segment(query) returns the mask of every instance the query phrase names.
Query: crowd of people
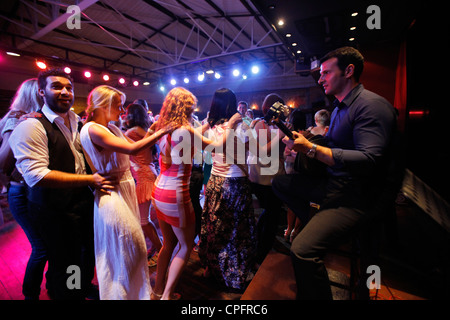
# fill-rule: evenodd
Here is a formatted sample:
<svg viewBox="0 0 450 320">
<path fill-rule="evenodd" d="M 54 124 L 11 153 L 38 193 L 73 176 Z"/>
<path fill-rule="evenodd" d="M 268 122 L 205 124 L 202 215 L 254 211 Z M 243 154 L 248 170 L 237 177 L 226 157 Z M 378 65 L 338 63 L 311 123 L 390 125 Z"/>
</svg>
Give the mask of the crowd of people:
<svg viewBox="0 0 450 320">
<path fill-rule="evenodd" d="M 363 68 L 363 57 L 356 49 L 345 47 L 333 51 L 322 59 L 319 83 L 327 94 L 337 97 L 332 115 L 325 108 L 315 113 L 313 126 L 307 127 L 305 114 L 297 108 L 290 113 L 287 125 L 294 137 L 288 138 L 277 126 L 278 119 L 267 121 L 263 118 L 255 118 L 246 101 L 239 101 L 232 90 L 223 87 L 214 92 L 207 117 L 201 122 L 193 115 L 198 99 L 188 90 L 178 86 L 167 93 L 158 116 L 153 117 L 145 100 L 139 99 L 125 107 L 126 95 L 118 89 L 105 85 L 94 88 L 89 95 L 83 120 L 71 110 L 74 100 L 74 83 L 70 76 L 58 69 L 43 70 L 36 79 L 29 79 L 19 87 L 10 109 L 0 123 L 1 134 L 0 163 L 4 175 L 8 177 L 8 201 L 13 215 L 24 231 L 32 247 L 23 282 L 24 299 L 38 299 L 46 265 L 46 286 L 51 299 L 75 299 L 98 298 L 103 300 L 136 299 L 168 300 L 182 298 L 175 290 L 195 245 L 205 270 L 204 276 L 212 277 L 224 288 L 242 293 L 273 246 L 284 210 L 287 205 L 287 227 L 284 234 L 286 241 L 292 242 L 291 251 L 299 299 L 330 299 L 331 295 L 323 259 L 325 253 L 370 217 L 377 214 L 373 208 L 384 185 L 396 120 L 395 110 L 385 99 L 365 89 L 359 81 Z M 264 117 L 275 103 L 285 104 L 280 94 L 270 93 L 261 104 Z M 68 286 L 72 266 L 79 268 L 81 279 Z M 256 196 L 263 212 L 255 219 L 252 196 Z M 308 216 L 311 201 L 319 205 L 320 209 L 313 217 Z M 150 285 L 149 265 L 157 267 L 155 283 Z M 200 192 L 204 193 L 203 206 L 199 202 Z M 92 282 L 96 271 L 98 289 Z"/>
</svg>

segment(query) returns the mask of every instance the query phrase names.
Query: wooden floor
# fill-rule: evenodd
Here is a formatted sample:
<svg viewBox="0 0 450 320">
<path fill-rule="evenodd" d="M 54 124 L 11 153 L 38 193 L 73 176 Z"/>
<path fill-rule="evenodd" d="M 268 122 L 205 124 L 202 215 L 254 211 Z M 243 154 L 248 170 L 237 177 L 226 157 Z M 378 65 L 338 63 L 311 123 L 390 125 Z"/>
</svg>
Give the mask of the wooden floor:
<svg viewBox="0 0 450 320">
<path fill-rule="evenodd" d="M 439 242 L 448 241 L 447 235 L 436 232 L 434 225 L 424 230 L 423 218 L 419 212 L 411 213 L 409 206 L 400 206 L 396 209 L 399 220 L 399 241 L 395 244 L 385 244 L 381 253 L 382 261 L 382 289 L 376 292 L 372 292 L 372 299 L 383 300 L 405 300 L 438 299 L 443 297 L 442 287 L 443 283 L 439 283 L 439 272 L 442 272 L 442 255 L 449 247 L 431 248 L 429 246 L 439 246 Z M 185 300 L 291 300 L 295 298 L 295 283 L 289 257 L 286 253 L 289 246 L 279 236 L 276 244 L 256 274 L 254 279 L 244 294 L 229 292 L 221 287 L 212 279 L 203 277 L 204 270 L 196 252 L 192 252 L 188 265 L 182 276 L 177 290 Z M 0 229 L 0 300 L 20 300 L 24 298 L 21 292 L 22 281 L 31 248 L 23 231 L 8 212 L 8 207 L 2 207 L 5 219 Z M 328 255 L 326 261 L 326 265 L 328 269 L 347 275 L 349 271 L 348 259 L 334 255 Z M 44 281 L 41 287 L 41 300 L 48 300 Z M 156 268 L 150 268 L 151 279 L 154 280 Z M 430 242 L 429 237 L 435 237 Z M 280 226 L 281 232 L 284 226 Z"/>
</svg>

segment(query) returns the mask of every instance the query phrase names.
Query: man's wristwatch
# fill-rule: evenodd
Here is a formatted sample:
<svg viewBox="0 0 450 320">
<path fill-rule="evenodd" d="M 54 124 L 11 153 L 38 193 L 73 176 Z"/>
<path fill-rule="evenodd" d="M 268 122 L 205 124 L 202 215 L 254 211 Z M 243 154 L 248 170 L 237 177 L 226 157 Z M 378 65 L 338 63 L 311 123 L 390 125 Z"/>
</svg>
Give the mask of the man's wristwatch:
<svg viewBox="0 0 450 320">
<path fill-rule="evenodd" d="M 316 144 L 312 144 L 312 148 L 306 153 L 306 156 L 310 158 L 315 158 L 315 157 L 317 146 Z"/>
</svg>

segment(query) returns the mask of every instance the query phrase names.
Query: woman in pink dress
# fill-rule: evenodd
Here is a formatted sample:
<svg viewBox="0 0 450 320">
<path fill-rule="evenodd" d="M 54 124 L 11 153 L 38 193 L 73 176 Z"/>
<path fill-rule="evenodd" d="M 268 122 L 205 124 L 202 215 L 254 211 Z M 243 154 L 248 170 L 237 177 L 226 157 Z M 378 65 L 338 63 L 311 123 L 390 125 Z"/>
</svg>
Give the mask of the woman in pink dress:
<svg viewBox="0 0 450 320">
<path fill-rule="evenodd" d="M 189 258 L 194 243 L 195 231 L 195 215 L 189 192 L 189 185 L 192 168 L 192 160 L 194 153 L 194 146 L 204 148 L 208 146 L 215 147 L 225 146 L 226 140 L 232 130 L 228 130 L 222 141 L 216 143 L 202 136 L 201 132 L 194 130 L 191 125 L 193 111 L 197 102 L 196 97 L 189 91 L 180 87 L 176 87 L 169 92 L 164 101 L 157 124 L 157 128 L 163 128 L 170 124 L 180 126 L 179 128 L 160 140 L 160 174 L 157 179 L 153 191 L 153 205 L 156 211 L 160 227 L 163 234 L 163 246 L 158 256 L 156 283 L 151 298 L 167 300 L 177 298 L 174 293 L 174 289 Z M 229 120 L 228 128 L 233 129 L 241 119 L 241 115 L 237 114 Z M 172 255 L 178 242 L 181 248 L 170 263 Z M 201 127 L 203 132 L 209 125 Z"/>
<path fill-rule="evenodd" d="M 162 244 L 157 233 L 155 226 L 149 218 L 149 213 L 151 202 L 151 197 L 154 184 L 158 174 L 157 174 L 153 160 L 153 153 L 154 145 L 152 147 L 143 149 L 134 155 L 130 155 L 131 171 L 136 183 L 136 191 L 140 214 L 140 221 L 144 234 L 151 242 L 153 246 L 153 252 L 156 252 L 156 256 L 149 260 L 149 267 L 156 265 L 157 253 L 161 250 Z M 128 130 L 124 134 L 133 141 L 139 141 L 145 137 L 150 126 L 151 122 L 145 107 L 139 104 L 130 104 L 127 108 L 126 117 L 125 117 Z"/>
</svg>

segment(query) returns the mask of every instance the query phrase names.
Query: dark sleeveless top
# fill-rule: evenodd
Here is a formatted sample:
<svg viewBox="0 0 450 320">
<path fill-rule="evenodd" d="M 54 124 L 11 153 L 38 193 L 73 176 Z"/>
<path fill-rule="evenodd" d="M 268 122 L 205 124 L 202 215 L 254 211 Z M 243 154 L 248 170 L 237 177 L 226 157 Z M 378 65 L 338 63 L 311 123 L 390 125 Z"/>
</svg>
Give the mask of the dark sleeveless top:
<svg viewBox="0 0 450 320">
<path fill-rule="evenodd" d="M 88 187 L 66 188 L 41 187 L 36 185 L 28 189 L 28 200 L 41 206 L 53 209 L 66 209 L 77 205 L 77 202 L 85 200 L 93 199 L 92 193 Z M 51 170 L 56 170 L 69 173 L 75 173 L 75 159 L 71 149 L 63 134 L 55 123 L 51 123 L 41 111 L 43 117 L 35 118 L 41 122 L 46 132 L 48 138 L 49 164 L 48 168 Z"/>
</svg>

